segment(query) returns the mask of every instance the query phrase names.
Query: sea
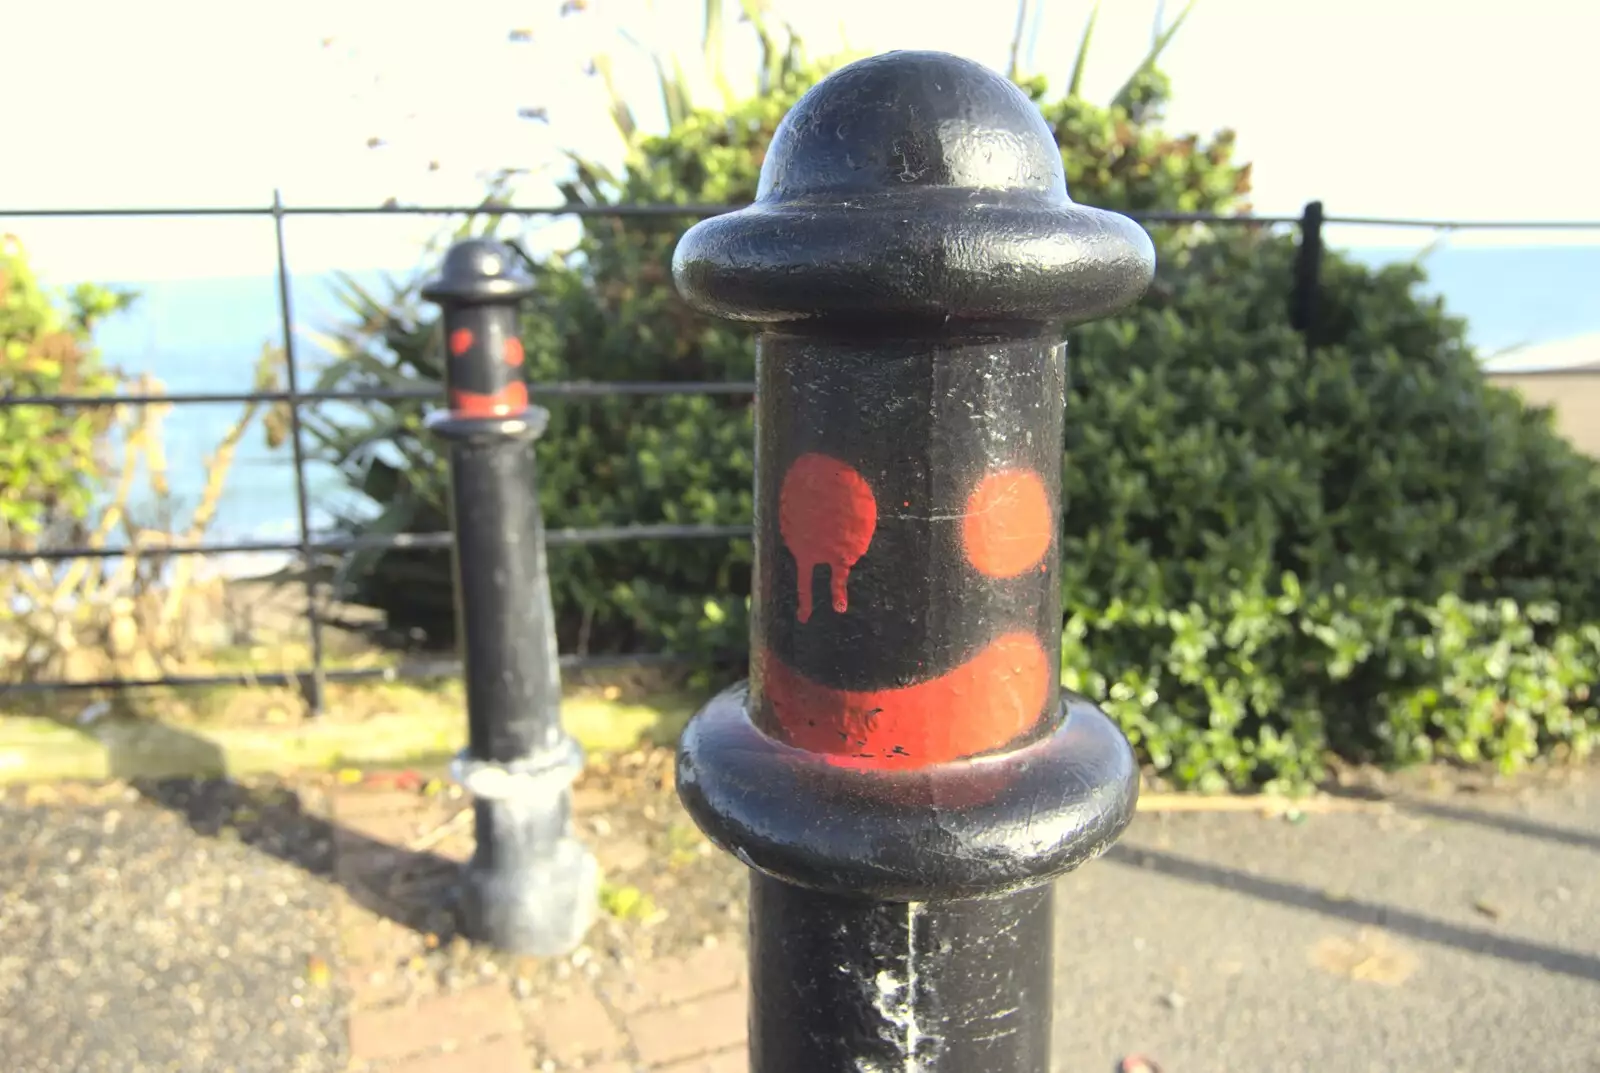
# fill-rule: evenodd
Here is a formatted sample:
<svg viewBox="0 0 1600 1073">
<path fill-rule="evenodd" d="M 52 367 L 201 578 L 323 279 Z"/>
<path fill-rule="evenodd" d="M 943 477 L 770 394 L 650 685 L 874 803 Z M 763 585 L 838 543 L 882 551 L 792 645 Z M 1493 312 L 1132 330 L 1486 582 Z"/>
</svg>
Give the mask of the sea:
<svg viewBox="0 0 1600 1073">
<path fill-rule="evenodd" d="M 1448 310 L 1467 319 L 1471 338 L 1487 362 L 1537 365 L 1541 349 L 1558 348 L 1568 362 L 1574 352 L 1600 363 L 1600 244 L 1588 246 L 1443 246 L 1421 255 L 1429 292 L 1443 296 Z M 107 362 L 129 375 L 150 373 L 171 393 L 250 391 L 254 366 L 264 344 L 283 342 L 277 277 L 264 275 L 247 277 L 113 281 L 140 293 L 134 306 L 101 326 L 95 340 Z M 288 447 L 270 448 L 259 425 L 242 442 L 207 538 L 222 541 L 280 541 L 294 538 L 299 528 L 293 458 Z M 163 423 L 171 499 L 160 505 L 147 494 L 134 505 L 140 513 L 166 512 L 183 521 L 201 498 L 208 456 L 241 412 L 239 403 L 172 407 Z M 302 387 L 312 386 L 332 358 L 319 336 L 349 319 L 338 299 L 333 273 L 298 275 L 291 284 L 297 357 Z M 308 506 L 313 528 L 326 527 L 340 514 L 361 511 L 336 472 L 313 461 L 307 469 Z M 282 555 L 254 553 L 233 556 L 219 568 L 231 575 L 254 574 L 282 562 Z M 1371 265 L 1415 259 L 1417 250 L 1370 247 L 1344 251 Z M 355 282 L 383 293 L 384 273 L 354 273 Z"/>
</svg>

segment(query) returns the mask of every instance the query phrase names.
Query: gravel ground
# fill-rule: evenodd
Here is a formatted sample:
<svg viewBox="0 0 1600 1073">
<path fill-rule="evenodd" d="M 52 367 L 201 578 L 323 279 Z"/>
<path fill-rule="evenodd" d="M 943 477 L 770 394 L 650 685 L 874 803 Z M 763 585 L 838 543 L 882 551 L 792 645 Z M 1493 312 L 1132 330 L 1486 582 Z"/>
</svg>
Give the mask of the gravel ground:
<svg viewBox="0 0 1600 1073">
<path fill-rule="evenodd" d="M 145 786 L 35 787 L 0 793 L 0 1056 L 5 1073 L 286 1072 L 337 1071 L 345 1066 L 343 1002 L 330 966 L 336 949 L 333 893 L 328 881 L 331 848 L 326 826 L 302 810 L 294 794 L 214 782 L 169 781 Z"/>
</svg>

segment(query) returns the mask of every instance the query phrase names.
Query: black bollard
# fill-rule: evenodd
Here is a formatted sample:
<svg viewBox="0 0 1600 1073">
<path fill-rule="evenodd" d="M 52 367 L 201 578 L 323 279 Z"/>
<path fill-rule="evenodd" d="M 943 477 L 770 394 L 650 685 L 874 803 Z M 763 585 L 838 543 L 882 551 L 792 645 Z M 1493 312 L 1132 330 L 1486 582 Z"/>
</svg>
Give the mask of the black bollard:
<svg viewBox="0 0 1600 1073">
<path fill-rule="evenodd" d="M 697 224 L 677 247 L 673 273 L 686 299 L 703 311 L 760 325 L 751 680 L 715 698 L 685 730 L 678 757 L 679 796 L 709 837 L 751 867 L 751 1069 L 757 1073 L 1033 1073 L 1051 1068 L 1053 879 L 1106 850 L 1132 819 L 1139 784 L 1129 744 L 1098 707 L 1059 688 L 1062 618 L 1057 569 L 1065 368 L 1059 326 L 1106 315 L 1136 300 L 1151 279 L 1155 257 L 1148 236 L 1128 218 L 1071 203 L 1058 149 L 1037 108 L 1009 81 L 973 62 L 943 53 L 896 52 L 844 66 L 809 92 L 780 123 L 763 167 L 755 206 Z"/>
<path fill-rule="evenodd" d="M 459 907 L 465 935 L 517 954 L 557 955 L 575 948 L 592 922 L 599 890 L 597 862 L 572 835 L 570 785 L 583 766 L 582 751 L 561 727 L 559 668 L 532 443 L 546 427 L 547 412 L 529 404 L 519 329 L 519 305 L 532 289 L 507 246 L 481 239 L 458 242 L 446 256 L 441 274 L 421 294 L 442 308 L 448 411 L 430 416 L 428 427 L 449 442 L 457 601 L 469 724 L 469 746 L 456 762 L 455 776 L 474 798 L 476 849 L 465 870 Z"/>
</svg>

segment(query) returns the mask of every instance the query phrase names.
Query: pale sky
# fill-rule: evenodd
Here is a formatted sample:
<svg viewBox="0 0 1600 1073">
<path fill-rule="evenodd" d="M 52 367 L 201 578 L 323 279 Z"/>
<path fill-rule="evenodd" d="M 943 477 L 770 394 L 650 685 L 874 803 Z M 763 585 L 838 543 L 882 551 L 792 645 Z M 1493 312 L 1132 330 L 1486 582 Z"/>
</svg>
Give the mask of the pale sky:
<svg viewBox="0 0 1600 1073">
<path fill-rule="evenodd" d="M 551 175 L 561 143 L 612 157 L 617 153 L 600 86 L 581 69 L 595 50 L 610 49 L 629 98 L 655 101 L 653 70 L 613 32 L 621 25 L 640 38 L 679 42 L 689 61 L 698 58 L 701 0 L 591 0 L 586 14 L 558 20 L 559 0 L 468 0 L 440 7 L 353 0 L 280 0 L 265 6 L 202 0 L 77 0 L 73 4 L 0 0 L 0 47 L 12 96 L 0 148 L 0 208 L 262 205 L 280 186 L 289 205 L 466 202 L 481 193 L 480 173 L 508 164 Z M 1520 0 L 1515 4 L 1444 0 L 1201 0 L 1163 59 L 1176 93 L 1167 124 L 1177 130 L 1238 129 L 1242 159 L 1254 160 L 1258 212 L 1296 214 L 1307 199 L 1322 198 L 1329 214 L 1461 218 L 1600 219 L 1595 140 L 1600 3 L 1589 0 Z M 43 221 L 0 217 L 0 227 L 20 234 L 49 279 L 151 279 L 271 272 L 272 236 L 267 220 Z M 938 48 L 1003 68 L 1016 12 L 1012 0 L 774 0 L 818 53 L 837 47 L 841 22 L 854 49 Z M 430 223 L 388 219 L 289 221 L 290 260 L 296 272 L 407 266 Z M 1103 101 L 1132 69 L 1148 44 L 1156 0 L 1105 0 L 1087 72 L 1087 95 Z M 1038 0 L 1042 12 L 1031 67 L 1064 82 L 1090 4 L 1085 0 Z M 1420 244 L 1435 236 L 1340 229 L 1329 236 L 1339 244 Z M 1600 243 L 1594 231 L 1570 237 L 1517 231 L 1492 241 Z M 523 104 L 548 108 L 550 127 L 516 118 Z M 550 189 L 535 180 L 520 201 L 550 203 Z M 752 52 L 730 17 L 730 56 Z M 532 44 L 509 41 L 514 26 L 532 30 Z M 1165 0 L 1169 18 L 1183 3 Z"/>
</svg>

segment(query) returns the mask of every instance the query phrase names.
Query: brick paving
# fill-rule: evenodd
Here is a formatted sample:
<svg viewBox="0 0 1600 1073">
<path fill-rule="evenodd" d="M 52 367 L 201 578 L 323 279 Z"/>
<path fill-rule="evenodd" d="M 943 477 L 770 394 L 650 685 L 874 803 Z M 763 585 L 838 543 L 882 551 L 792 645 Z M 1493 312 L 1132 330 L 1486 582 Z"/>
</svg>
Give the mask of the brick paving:
<svg viewBox="0 0 1600 1073">
<path fill-rule="evenodd" d="M 559 961 L 557 974 L 544 962 L 534 983 L 508 973 L 455 981 L 455 986 L 417 987 L 420 957 L 406 955 L 420 932 L 398 919 L 391 888 L 397 874 L 404 880 L 421 844 L 437 862 L 459 863 L 470 851 L 470 824 L 449 822 L 447 810 L 418 793 L 350 787 L 334 791 L 329 807 L 335 827 L 335 875 L 343 892 L 340 912 L 341 974 L 349 997 L 350 1073 L 643 1073 L 733 1073 L 745 1070 L 746 997 L 744 944 L 723 919 L 723 937 L 708 935 L 696 949 L 655 952 L 644 943 L 641 956 L 602 971 L 583 972 L 585 951 Z M 637 843 L 621 840 L 597 845 L 602 854 L 629 865 L 638 855 Z M 422 949 L 432 951 L 441 939 L 422 931 Z"/>
</svg>

